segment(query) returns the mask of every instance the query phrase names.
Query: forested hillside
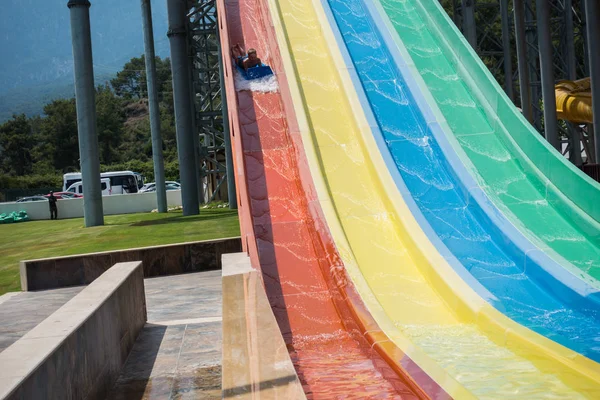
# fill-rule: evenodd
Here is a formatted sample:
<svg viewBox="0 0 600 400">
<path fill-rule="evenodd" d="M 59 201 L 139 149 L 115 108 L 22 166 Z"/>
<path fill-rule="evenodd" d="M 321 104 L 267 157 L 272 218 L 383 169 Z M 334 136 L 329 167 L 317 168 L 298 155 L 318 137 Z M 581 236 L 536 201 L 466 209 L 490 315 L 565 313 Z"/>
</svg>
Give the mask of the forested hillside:
<svg viewBox="0 0 600 400">
<path fill-rule="evenodd" d="M 75 98 L 52 100 L 43 107 L 43 116 L 28 117 L 24 114 L 14 115 L 0 127 L 0 192 L 17 188 L 60 187 L 63 173 L 79 170 L 79 155 Z M 96 95 L 97 128 L 100 161 L 103 170 L 135 170 L 153 181 L 152 150 L 146 84 L 144 56 L 128 61 L 114 79 L 97 87 Z M 178 179 L 178 174 L 171 78 L 170 60 L 156 57 L 161 117 L 161 126 L 167 179 Z"/>
<path fill-rule="evenodd" d="M 29 117 L 43 113 L 43 107 L 49 100 L 73 96 L 73 67 L 68 0 L 1 0 L 2 10 L 0 17 L 0 123 L 5 121 L 15 113 L 24 113 Z M 112 78 L 129 59 L 143 53 L 143 40 L 140 1 L 91 0 L 90 14 L 93 54 L 96 83 L 100 84 Z M 152 1 L 157 55 L 165 57 L 168 53 L 166 1 Z"/>
</svg>

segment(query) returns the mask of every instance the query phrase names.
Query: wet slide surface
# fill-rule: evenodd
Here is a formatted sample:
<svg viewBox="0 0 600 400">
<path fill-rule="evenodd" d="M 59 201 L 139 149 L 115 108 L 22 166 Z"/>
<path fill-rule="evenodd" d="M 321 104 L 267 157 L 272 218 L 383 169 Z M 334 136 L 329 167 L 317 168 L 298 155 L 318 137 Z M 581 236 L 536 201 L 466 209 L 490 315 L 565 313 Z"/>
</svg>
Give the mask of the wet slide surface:
<svg viewBox="0 0 600 400">
<path fill-rule="evenodd" d="M 600 193 L 595 182 L 564 171 L 565 177 L 553 176 L 551 181 L 558 185 L 567 180 L 569 191 L 564 194 L 577 200 L 582 193 L 587 193 L 586 198 L 582 197 L 578 204 L 565 204 L 565 200 L 557 200 L 550 197 L 549 183 L 532 173 L 527 167 L 526 157 L 537 156 L 536 166 L 550 170 L 567 170 L 558 160 L 560 155 L 547 147 L 539 146 L 524 154 L 520 154 L 513 148 L 508 146 L 502 129 L 508 129 L 513 136 L 519 135 L 524 140 L 534 141 L 537 134 L 503 108 L 514 108 L 513 104 L 505 105 L 496 93 L 486 93 L 490 99 L 498 103 L 498 114 L 489 116 L 484 111 L 485 105 L 478 99 L 460 71 L 456 69 L 446 56 L 444 45 L 428 27 L 434 25 L 447 40 L 453 40 L 450 32 L 452 23 L 447 17 L 442 24 L 429 19 L 434 17 L 421 14 L 419 10 L 426 10 L 436 16 L 439 6 L 432 0 L 381 0 L 381 3 L 447 121 L 458 143 L 482 179 L 482 187 L 499 207 L 525 232 L 544 247 L 550 248 L 584 273 L 600 280 L 600 233 L 597 222 L 589 215 L 577 216 L 587 209 L 590 213 L 597 209 L 597 205 L 586 205 Z M 487 80 L 475 68 L 463 50 L 460 57 L 464 69 L 483 81 Z M 491 118 L 500 118 L 500 124 Z"/>
<path fill-rule="evenodd" d="M 378 151 L 366 122 L 344 91 L 353 89 L 337 72 L 345 67 L 337 66 L 319 20 L 319 1 L 301 0 L 271 1 L 282 22 L 284 32 L 278 41 L 289 45 L 290 56 L 299 86 L 299 100 L 304 104 L 296 104 L 296 110 L 304 108 L 310 130 L 305 145 L 314 144 L 318 159 L 318 164 L 310 164 L 313 175 L 322 173 L 334 210 L 334 217 L 341 223 L 342 232 L 334 233 L 334 239 L 346 266 L 355 280 L 360 273 L 369 286 L 357 288 L 368 307 L 383 307 L 386 316 L 393 324 L 385 333 L 400 346 L 404 345 L 412 350 L 425 352 L 434 365 L 426 363 L 425 372 L 441 367 L 446 373 L 444 384 L 459 382 L 448 393 L 458 398 L 464 398 L 470 394 L 483 397 L 558 397 L 579 398 L 576 389 L 565 386 L 546 365 L 543 373 L 531 360 L 537 359 L 533 353 L 529 354 L 530 359 L 519 356 L 508 349 L 493 342 L 467 314 L 449 307 L 453 299 L 441 297 L 428 280 L 428 254 L 422 250 L 432 250 L 425 240 L 415 244 L 417 235 L 409 211 L 401 206 L 401 198 L 391 201 L 381 179 L 386 167 L 375 166 Z M 349 246 L 345 246 L 340 235 L 347 239 Z M 369 40 L 365 35 L 358 40 Z"/>
<path fill-rule="evenodd" d="M 360 78 L 390 153 L 412 197 L 437 236 L 474 278 L 496 297 L 490 301 L 512 319 L 547 337 L 595 360 L 600 362 L 600 317 L 595 309 L 586 310 L 582 300 L 573 307 L 563 303 L 554 293 L 543 289 L 529 276 L 528 269 L 533 266 L 522 264 L 527 255 L 518 250 L 487 221 L 481 217 L 484 211 L 468 196 L 469 190 L 456 178 L 417 104 L 361 0 L 329 0 L 333 14 Z"/>
<path fill-rule="evenodd" d="M 266 291 L 298 374 L 308 398 L 321 399 L 385 399 L 418 398 L 415 394 L 371 348 L 365 339 L 347 330 L 353 326 L 347 311 L 336 309 L 332 292 L 328 287 L 319 263 L 328 263 L 330 267 L 335 260 L 314 244 L 315 222 L 309 214 L 308 206 L 310 199 L 304 191 L 300 176 L 305 166 L 297 165 L 301 154 L 296 151 L 291 135 L 294 127 L 293 114 L 286 114 L 281 93 L 266 93 L 228 90 L 229 103 L 236 101 L 237 114 L 231 117 L 237 171 L 244 171 L 237 177 L 241 200 L 242 230 L 249 241 L 246 245 L 255 265 L 262 270 Z M 259 56 L 275 69 L 281 81 L 285 76 L 281 70 L 276 43 L 270 39 L 268 14 L 259 0 L 225 1 L 220 4 L 220 16 L 226 15 L 228 38 L 221 38 L 224 44 L 239 43 L 259 50 Z"/>
</svg>

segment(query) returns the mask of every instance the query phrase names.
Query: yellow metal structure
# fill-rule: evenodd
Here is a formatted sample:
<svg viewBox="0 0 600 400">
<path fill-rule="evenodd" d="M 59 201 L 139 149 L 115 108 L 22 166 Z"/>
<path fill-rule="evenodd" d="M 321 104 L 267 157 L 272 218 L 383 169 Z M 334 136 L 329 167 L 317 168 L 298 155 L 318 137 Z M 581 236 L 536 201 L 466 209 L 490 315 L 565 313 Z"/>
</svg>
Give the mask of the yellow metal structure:
<svg viewBox="0 0 600 400">
<path fill-rule="evenodd" d="M 455 272 L 429 241 L 401 197 L 381 157 L 347 70 L 325 16 L 319 0 L 269 0 L 273 20 L 306 152 L 319 197 L 319 202 L 346 268 L 363 300 L 385 334 L 454 398 L 543 398 L 548 395 L 554 398 L 600 398 L 600 370 L 598 364 L 513 322 L 480 298 Z"/>
<path fill-rule="evenodd" d="M 555 87 L 557 118 L 567 120 L 576 123 L 593 123 L 591 88 L 590 77 L 575 81 L 560 81 Z"/>
</svg>

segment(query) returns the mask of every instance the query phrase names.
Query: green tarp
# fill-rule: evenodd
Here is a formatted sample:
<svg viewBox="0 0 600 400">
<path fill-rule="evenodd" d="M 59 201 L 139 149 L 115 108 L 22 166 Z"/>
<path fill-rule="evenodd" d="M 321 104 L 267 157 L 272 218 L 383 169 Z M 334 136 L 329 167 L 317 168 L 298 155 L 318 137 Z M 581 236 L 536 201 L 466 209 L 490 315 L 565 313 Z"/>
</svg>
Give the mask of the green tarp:
<svg viewBox="0 0 600 400">
<path fill-rule="evenodd" d="M 0 215 L 0 224 L 4 224 L 18 222 L 23 222 L 29 220 L 29 218 L 26 211 L 22 210 L 17 212 L 12 212 L 8 214 L 4 213 Z"/>
</svg>

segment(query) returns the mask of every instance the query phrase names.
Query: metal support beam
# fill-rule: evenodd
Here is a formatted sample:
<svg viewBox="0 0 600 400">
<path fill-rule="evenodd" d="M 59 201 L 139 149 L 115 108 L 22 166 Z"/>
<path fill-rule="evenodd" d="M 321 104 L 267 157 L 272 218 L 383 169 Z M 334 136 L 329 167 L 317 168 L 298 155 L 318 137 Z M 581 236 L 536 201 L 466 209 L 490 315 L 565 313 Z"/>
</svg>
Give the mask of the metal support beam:
<svg viewBox="0 0 600 400">
<path fill-rule="evenodd" d="M 475 18 L 475 0 L 462 0 L 463 32 L 468 41 L 475 50 L 477 50 L 477 38 Z"/>
<path fill-rule="evenodd" d="M 525 27 L 525 6 L 523 0 L 514 0 L 515 39 L 516 43 L 518 65 L 521 106 L 523 114 L 530 123 L 533 123 L 533 115 L 530 91 L 530 81 L 527 56 L 527 47 Z"/>
<path fill-rule="evenodd" d="M 587 21 L 585 0 L 581 0 L 580 4 L 581 8 L 581 16 L 583 28 L 582 30 L 584 45 L 584 53 L 585 51 L 584 60 L 584 76 L 590 76 L 589 53 L 589 47 L 587 29 Z"/>
<path fill-rule="evenodd" d="M 565 0 L 564 7 L 565 12 L 564 16 L 565 30 L 565 37 L 564 56 L 566 60 L 567 79 L 572 80 L 577 80 L 577 75 L 575 49 L 574 29 L 573 16 L 573 9 L 572 0 Z M 575 166 L 582 166 L 581 145 L 581 135 L 578 127 L 572 123 L 568 122 L 566 123 L 569 136 L 569 142 L 570 146 L 569 155 L 569 159 Z"/>
<path fill-rule="evenodd" d="M 566 59 L 567 75 L 567 79 L 572 80 L 576 80 L 577 78 L 576 62 L 575 49 L 574 26 L 573 19 L 573 13 L 572 0 L 565 0 L 564 7 L 565 13 L 564 17 L 565 27 L 565 52 L 564 56 Z"/>
<path fill-rule="evenodd" d="M 167 213 L 167 201 L 165 184 L 164 163 L 162 148 L 163 147 L 160 126 L 160 113 L 158 97 L 158 93 L 156 85 L 156 69 L 153 27 L 151 5 L 151 0 L 141 0 L 142 18 L 145 49 L 145 62 L 147 82 L 151 131 L 154 173 L 156 186 L 157 206 L 159 213 Z"/>
<path fill-rule="evenodd" d="M 217 29 L 217 17 L 215 0 L 192 0 L 188 3 L 191 8 L 188 14 L 189 44 L 191 50 L 192 70 L 192 79 L 195 96 L 195 121 L 200 140 L 202 176 L 206 181 L 207 196 L 206 201 L 223 200 L 230 194 L 224 195 L 222 191 L 223 183 L 230 177 L 227 172 L 227 159 L 226 140 L 230 139 L 225 133 L 227 126 L 227 113 L 222 107 L 225 103 L 222 97 L 223 93 L 220 75 L 219 43 Z M 235 204 L 235 195 L 233 201 L 229 199 L 230 205 Z"/>
<path fill-rule="evenodd" d="M 600 52 L 595 47 L 596 43 L 600 38 L 600 5 L 597 0 L 585 0 L 587 40 L 589 63 L 591 82 L 592 104 L 594 127 L 594 137 L 595 159 L 597 163 L 600 158 L 600 129 L 597 128 L 600 126 Z"/>
<path fill-rule="evenodd" d="M 540 101 L 542 97 L 540 90 L 540 83 L 539 78 L 540 74 L 538 61 L 539 55 L 537 43 L 537 30 L 535 24 L 535 15 L 532 3 L 536 0 L 525 0 L 525 23 L 526 31 L 527 53 L 527 58 L 529 74 L 532 114 L 532 124 L 537 130 L 541 132 L 542 126 L 541 119 Z"/>
<path fill-rule="evenodd" d="M 83 186 L 84 202 L 84 222 L 86 227 L 99 226 L 104 225 L 98 144 L 96 129 L 95 87 L 94 82 L 91 36 L 89 13 L 90 4 L 89 0 L 71 0 L 67 3 L 70 10 L 71 31 L 74 62 L 74 72 L 76 99 L 77 119 L 80 162 Z"/>
<path fill-rule="evenodd" d="M 512 78 L 513 74 L 510 38 L 510 28 L 508 0 L 500 0 L 502 30 L 502 44 L 504 59 L 503 63 L 504 65 L 504 81 L 505 91 L 508 97 L 514 102 L 513 80 Z"/>
<path fill-rule="evenodd" d="M 195 146 L 193 137 L 196 133 L 193 128 L 192 111 L 190 87 L 190 68 L 187 49 L 186 8 L 187 0 L 167 0 L 169 28 L 168 34 L 170 45 L 176 124 L 177 143 L 180 177 L 182 188 L 183 215 L 195 215 L 199 213 L 199 205 L 197 179 Z"/>
<path fill-rule="evenodd" d="M 195 116 L 195 92 L 193 83 L 192 68 L 190 64 L 188 81 L 190 86 L 190 105 L 192 112 L 192 125 L 194 152 L 194 168 L 199 205 L 205 203 L 204 194 L 203 175 L 201 169 L 201 158 L 202 160 L 200 138 L 198 132 L 197 122 Z M 191 57 L 188 57 L 188 64 L 191 59 Z"/>
<path fill-rule="evenodd" d="M 567 121 L 566 122 L 570 137 L 570 144 L 569 159 L 572 163 L 578 167 L 582 165 L 581 144 L 581 137 L 580 128 L 572 123 Z"/>
<path fill-rule="evenodd" d="M 546 140 L 555 148 L 560 151 L 561 146 L 558 134 L 558 129 L 556 113 L 556 101 L 554 87 L 554 76 L 553 53 L 551 32 L 550 25 L 550 18 L 549 5 L 547 0 L 538 0 L 536 4 L 538 35 L 538 40 L 540 63 L 542 90 L 544 105 L 544 127 Z"/>
<path fill-rule="evenodd" d="M 594 124 L 587 124 L 587 139 L 588 147 L 585 153 L 588 155 L 587 162 L 592 164 L 596 163 L 600 160 L 596 158 L 595 150 L 595 143 L 597 138 L 595 131 Z"/>
<path fill-rule="evenodd" d="M 218 40 L 219 75 L 221 88 L 222 116 L 223 114 L 223 131 L 225 151 L 228 198 L 229 206 L 230 209 L 237 209 L 237 199 L 235 181 L 235 174 L 233 164 L 233 158 L 231 142 L 230 131 L 228 116 L 228 110 L 224 78 L 222 49 L 220 44 L 220 40 Z M 219 30 L 217 27 L 217 38 L 219 38 Z"/>
</svg>

